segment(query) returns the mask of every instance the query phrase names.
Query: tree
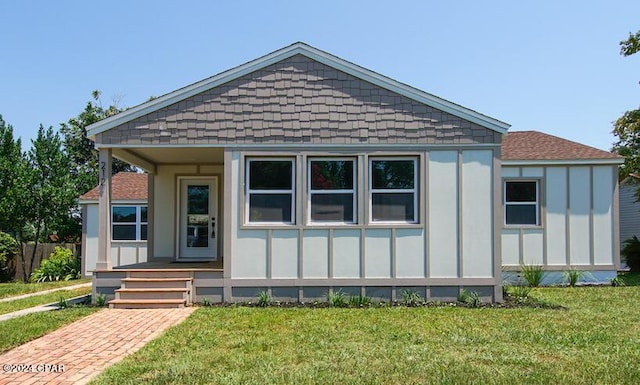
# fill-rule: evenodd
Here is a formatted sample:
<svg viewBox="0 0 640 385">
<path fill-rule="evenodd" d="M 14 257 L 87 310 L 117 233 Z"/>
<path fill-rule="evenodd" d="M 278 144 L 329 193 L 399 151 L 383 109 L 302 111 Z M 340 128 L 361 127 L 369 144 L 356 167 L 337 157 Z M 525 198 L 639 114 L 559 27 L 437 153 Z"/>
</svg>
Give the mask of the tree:
<svg viewBox="0 0 640 385">
<path fill-rule="evenodd" d="M 25 258 L 23 255 L 22 262 L 23 269 L 26 279 L 33 268 L 38 243 L 42 236 L 48 234 L 48 230 L 60 225 L 68 218 L 72 209 L 77 206 L 78 193 L 72 175 L 69 171 L 72 164 L 70 156 L 63 150 L 63 143 L 59 135 L 50 126 L 46 131 L 41 124 L 36 139 L 32 141 L 32 146 L 27 155 L 27 162 L 28 166 L 26 178 L 27 184 L 30 190 L 29 203 L 25 208 L 26 214 L 35 229 L 35 243 L 27 271 Z"/>
<path fill-rule="evenodd" d="M 14 139 L 13 132 L 13 127 L 5 122 L 0 114 L 0 230 L 8 232 L 14 235 L 21 231 L 26 223 L 26 217 L 23 206 L 27 200 L 28 195 L 24 178 L 26 166 L 24 155 L 21 150 L 21 142 L 20 138 Z"/>
<path fill-rule="evenodd" d="M 111 105 L 104 110 L 100 98 L 101 94 L 98 90 L 92 92 L 92 96 L 93 100 L 88 102 L 83 111 L 76 117 L 71 118 L 67 123 L 61 123 L 61 127 L 60 131 L 64 138 L 64 146 L 70 157 L 72 165 L 70 171 L 77 185 L 77 191 L 80 195 L 85 193 L 96 186 L 98 182 L 98 152 L 94 147 L 94 143 L 87 136 L 87 132 L 86 127 L 105 118 L 115 115 L 121 111 L 117 106 Z M 112 171 L 114 174 L 123 171 L 135 171 L 135 168 L 128 164 L 117 159 L 113 159 Z"/>
<path fill-rule="evenodd" d="M 618 139 L 613 147 L 613 151 L 625 157 L 625 162 L 619 170 L 619 175 L 622 180 L 630 174 L 640 172 L 640 109 L 635 109 L 626 112 L 618 119 L 614 123 L 613 133 Z M 626 57 L 640 52 L 640 30 L 634 34 L 630 34 L 628 39 L 620 42 L 621 49 L 620 54 Z"/>
</svg>

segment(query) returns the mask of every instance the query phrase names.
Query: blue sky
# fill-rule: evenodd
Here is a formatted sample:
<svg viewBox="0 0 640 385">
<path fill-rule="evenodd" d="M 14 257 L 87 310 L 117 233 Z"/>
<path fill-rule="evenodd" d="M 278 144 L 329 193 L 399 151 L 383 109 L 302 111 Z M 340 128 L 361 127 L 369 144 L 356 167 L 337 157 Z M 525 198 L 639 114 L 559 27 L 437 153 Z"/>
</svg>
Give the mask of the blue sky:
<svg viewBox="0 0 640 385">
<path fill-rule="evenodd" d="M 55 127 L 79 113 L 96 89 L 101 90 L 106 106 L 116 100 L 120 107 L 129 107 L 243 63 L 299 40 L 392 78 L 511 124 L 513 130 L 538 130 L 607 150 L 615 140 L 611 134 L 612 122 L 625 111 L 640 106 L 640 55 L 624 58 L 620 56 L 618 42 L 640 28 L 640 1 L 414 1 L 183 1 L 16 1 L 0 0 L 0 113 L 26 144 L 34 137 L 40 124 Z"/>
</svg>

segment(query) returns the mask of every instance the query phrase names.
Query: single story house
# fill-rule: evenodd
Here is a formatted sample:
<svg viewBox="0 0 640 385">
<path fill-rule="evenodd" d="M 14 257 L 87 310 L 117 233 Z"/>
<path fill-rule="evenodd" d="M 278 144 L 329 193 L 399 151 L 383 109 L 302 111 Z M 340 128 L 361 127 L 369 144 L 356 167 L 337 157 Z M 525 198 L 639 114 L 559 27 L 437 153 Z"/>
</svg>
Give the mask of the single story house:
<svg viewBox="0 0 640 385">
<path fill-rule="evenodd" d="M 404 289 L 416 290 L 429 299 L 454 300 L 463 288 L 477 291 L 486 301 L 502 301 L 503 269 L 516 269 L 520 263 L 539 263 L 557 272 L 571 267 L 592 271 L 604 278 L 614 275 L 619 264 L 617 167 L 623 159 L 610 153 L 537 132 L 507 134 L 509 124 L 419 90 L 302 43 L 297 43 L 125 111 L 87 127 L 99 153 L 97 262 L 94 274 L 94 292 L 116 297 L 111 305 L 125 307 L 183 305 L 195 300 L 235 301 L 253 298 L 263 289 L 279 300 L 311 301 L 321 299 L 334 290 L 396 300 Z M 112 209 L 114 198 L 111 164 L 113 155 L 141 168 L 148 174 L 147 233 L 147 263 L 114 267 Z"/>
</svg>

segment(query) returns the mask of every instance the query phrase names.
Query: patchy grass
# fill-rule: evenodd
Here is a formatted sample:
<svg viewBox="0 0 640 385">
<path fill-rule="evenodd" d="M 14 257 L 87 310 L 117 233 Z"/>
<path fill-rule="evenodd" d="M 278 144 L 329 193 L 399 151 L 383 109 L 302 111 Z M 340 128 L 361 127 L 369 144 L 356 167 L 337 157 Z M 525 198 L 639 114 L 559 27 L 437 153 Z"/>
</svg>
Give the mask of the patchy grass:
<svg viewBox="0 0 640 385">
<path fill-rule="evenodd" d="M 91 293 L 91 287 L 83 288 L 71 290 L 63 290 L 41 295 L 36 295 L 29 297 L 12 301 L 4 302 L 0 303 L 0 315 L 10 313 L 15 311 L 46 304 L 58 302 L 61 298 L 68 299 Z"/>
<path fill-rule="evenodd" d="M 20 282 L 0 283 L 0 298 L 3 298 L 47 290 L 90 282 L 90 279 L 81 279 L 79 280 L 63 281 L 39 283 L 26 283 Z"/>
<path fill-rule="evenodd" d="M 579 288 L 538 288 L 531 291 L 537 298 L 567 306 L 566 310 L 528 308 L 394 307 L 352 309 L 336 308 L 277 308 L 211 307 L 201 308 L 189 318 L 120 363 L 110 368 L 94 381 L 98 384 L 181 384 L 185 383 L 250 384 L 302 383 L 307 384 L 435 384 L 488 383 L 492 384 L 541 383 L 582 384 L 588 383 L 636 384 L 640 376 L 640 326 L 637 305 L 640 300 L 640 287 L 583 287 Z"/>
<path fill-rule="evenodd" d="M 70 323 L 95 312 L 102 309 L 89 307 L 74 307 L 66 309 L 30 314 L 21 317 L 0 322 L 0 352 L 3 352 L 37 338 Z"/>
</svg>

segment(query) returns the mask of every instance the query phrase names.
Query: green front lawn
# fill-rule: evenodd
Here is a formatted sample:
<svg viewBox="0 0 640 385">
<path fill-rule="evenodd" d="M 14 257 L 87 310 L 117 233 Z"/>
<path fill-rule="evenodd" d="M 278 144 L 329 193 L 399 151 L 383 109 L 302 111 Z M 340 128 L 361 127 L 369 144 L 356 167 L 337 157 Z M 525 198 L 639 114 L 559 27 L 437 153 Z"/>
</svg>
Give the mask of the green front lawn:
<svg viewBox="0 0 640 385">
<path fill-rule="evenodd" d="M 34 283 L 13 282 L 9 283 L 0 283 L 0 298 L 8 297 L 37 292 L 47 290 L 90 282 L 90 279 L 79 279 L 81 280 L 61 281 L 56 282 Z"/>
<path fill-rule="evenodd" d="M 36 295 L 24 298 L 6 302 L 0 302 L 0 315 L 36 306 L 58 302 L 61 298 L 68 299 L 91 293 L 91 287 L 89 287 L 71 290 L 61 290 L 41 295 Z"/>
<path fill-rule="evenodd" d="M 135 384 L 139 383 L 172 384 L 198 383 L 235 384 L 445 384 L 473 383 L 482 384 L 550 383 L 567 384 L 636 384 L 640 382 L 640 287 L 619 287 L 543 288 L 531 292 L 540 299 L 564 305 L 568 310 L 521 308 L 487 308 L 475 309 L 455 307 L 415 308 L 396 307 L 359 309 L 259 308 L 236 307 L 218 308 L 201 308 L 183 323 L 173 328 L 121 363 L 110 368 L 94 381 L 99 384 Z"/>
<path fill-rule="evenodd" d="M 59 328 L 95 312 L 102 309 L 95 307 L 71 307 L 71 308 L 30 314 L 20 317 L 0 322 L 0 353 L 35 339 Z"/>
</svg>

